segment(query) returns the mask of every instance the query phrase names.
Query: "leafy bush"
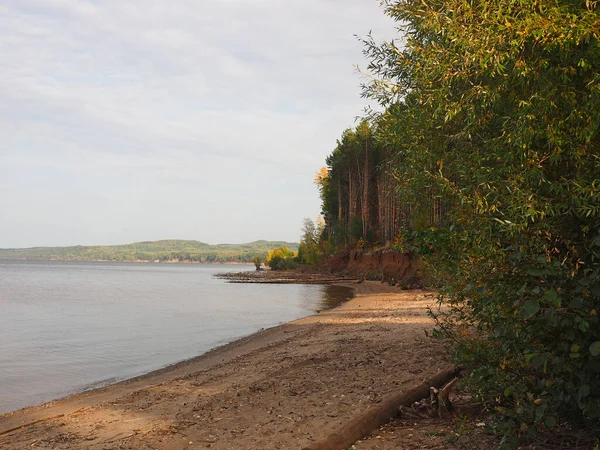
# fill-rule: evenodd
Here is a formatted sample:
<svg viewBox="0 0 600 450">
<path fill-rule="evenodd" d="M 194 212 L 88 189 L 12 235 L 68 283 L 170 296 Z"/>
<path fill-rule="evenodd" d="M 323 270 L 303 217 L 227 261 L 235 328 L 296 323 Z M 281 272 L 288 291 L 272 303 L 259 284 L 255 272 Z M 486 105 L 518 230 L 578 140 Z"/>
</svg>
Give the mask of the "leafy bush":
<svg viewBox="0 0 600 450">
<path fill-rule="evenodd" d="M 498 428 L 506 437 L 505 446 L 514 446 L 521 437 L 533 437 L 537 431 L 553 427 L 561 417 L 583 425 L 600 420 L 600 142 L 600 44 L 598 2 L 498 0 L 493 1 L 435 0 L 427 1 L 385 1 L 387 13 L 399 22 L 406 36 L 406 47 L 364 41 L 375 79 L 364 88 L 365 95 L 378 100 L 388 109 L 377 119 L 378 137 L 397 149 L 395 164 L 400 202 L 410 205 L 410 235 L 403 234 L 397 245 L 415 249 L 443 285 L 440 298 L 452 308 L 436 314 L 438 333 L 454 342 L 455 360 L 470 369 L 469 380 L 474 391 L 495 404 L 500 417 Z M 429 198 L 440 204 L 432 217 Z"/>
<path fill-rule="evenodd" d="M 294 261 L 295 253 L 287 248 L 286 246 L 282 246 L 269 251 L 265 260 L 266 265 L 267 265 L 273 270 L 288 270 L 295 269 L 297 265 L 296 261 Z"/>
</svg>

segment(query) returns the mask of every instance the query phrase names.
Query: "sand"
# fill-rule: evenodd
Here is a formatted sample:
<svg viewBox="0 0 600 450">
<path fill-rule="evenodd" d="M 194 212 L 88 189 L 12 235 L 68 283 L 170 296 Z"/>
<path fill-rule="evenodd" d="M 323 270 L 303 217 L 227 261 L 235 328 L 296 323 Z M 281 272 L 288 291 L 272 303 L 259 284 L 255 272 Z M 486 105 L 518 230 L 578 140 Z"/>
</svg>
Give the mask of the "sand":
<svg viewBox="0 0 600 450">
<path fill-rule="evenodd" d="M 227 449 L 298 449 L 318 440 L 390 394 L 409 389 L 450 366 L 443 358 L 442 344 L 425 334 L 434 325 L 426 313 L 428 306 L 435 304 L 433 294 L 425 291 L 403 291 L 375 282 L 353 285 L 358 296 L 339 308 L 265 330 L 212 351 L 202 356 L 141 377 L 39 406 L 20 410 L 0 418 L 0 449 L 187 449 L 202 448 Z M 24 424 L 30 424 L 9 433 L 1 433 Z"/>
</svg>

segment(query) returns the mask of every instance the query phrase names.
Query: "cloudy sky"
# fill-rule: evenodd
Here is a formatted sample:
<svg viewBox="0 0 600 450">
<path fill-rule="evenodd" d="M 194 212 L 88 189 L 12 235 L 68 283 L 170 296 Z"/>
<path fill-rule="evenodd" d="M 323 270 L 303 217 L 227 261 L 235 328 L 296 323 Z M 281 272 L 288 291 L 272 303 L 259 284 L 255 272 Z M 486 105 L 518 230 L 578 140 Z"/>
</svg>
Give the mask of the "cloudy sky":
<svg viewBox="0 0 600 450">
<path fill-rule="evenodd" d="M 352 65 L 365 66 L 359 42 L 352 35 L 372 33 L 379 39 L 394 38 L 394 25 L 383 13 L 377 0 L 2 0 L 0 8 L 0 248 L 46 245 L 113 244 L 169 238 L 196 239 L 211 243 L 236 243 L 262 239 L 298 240 L 303 217 L 316 217 L 321 209 L 313 178 L 344 128 L 352 125 L 367 103 L 359 97 L 360 78 Z"/>
</svg>

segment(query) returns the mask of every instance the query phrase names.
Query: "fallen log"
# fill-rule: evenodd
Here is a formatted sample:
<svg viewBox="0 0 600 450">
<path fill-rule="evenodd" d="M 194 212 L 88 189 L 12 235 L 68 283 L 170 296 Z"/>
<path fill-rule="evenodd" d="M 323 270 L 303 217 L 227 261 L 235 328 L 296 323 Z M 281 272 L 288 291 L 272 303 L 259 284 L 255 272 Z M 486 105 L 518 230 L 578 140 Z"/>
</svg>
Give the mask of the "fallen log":
<svg viewBox="0 0 600 450">
<path fill-rule="evenodd" d="M 398 415 L 400 406 L 408 406 L 424 398 L 429 396 L 431 387 L 436 387 L 441 386 L 457 376 L 460 371 L 459 367 L 441 372 L 425 381 L 413 389 L 393 395 L 381 403 L 368 409 L 368 410 L 348 422 L 338 430 L 325 438 L 314 443 L 302 450 L 341 450 L 346 449 L 358 440 L 363 438 Z"/>
</svg>

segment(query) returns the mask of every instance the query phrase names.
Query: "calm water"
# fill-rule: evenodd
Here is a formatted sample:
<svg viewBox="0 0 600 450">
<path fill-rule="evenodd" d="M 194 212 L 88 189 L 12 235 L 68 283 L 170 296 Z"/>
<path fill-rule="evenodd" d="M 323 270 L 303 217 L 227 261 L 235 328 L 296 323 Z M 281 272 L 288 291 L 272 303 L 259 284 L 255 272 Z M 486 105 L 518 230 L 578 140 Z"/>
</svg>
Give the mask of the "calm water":
<svg viewBox="0 0 600 450">
<path fill-rule="evenodd" d="M 255 331 L 335 306 L 352 296 L 349 290 L 327 286 L 256 284 L 231 284 L 213 277 L 214 273 L 250 270 L 250 266 L 194 265 L 0 261 L 0 413 L 50 400 L 113 381 L 129 378 L 201 354 L 214 347 Z"/>
</svg>

